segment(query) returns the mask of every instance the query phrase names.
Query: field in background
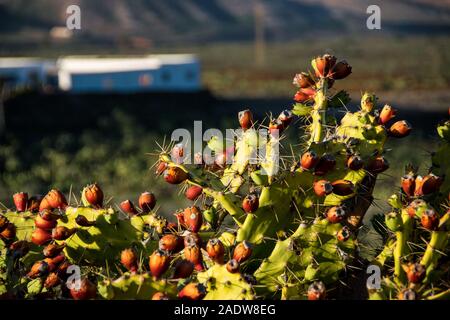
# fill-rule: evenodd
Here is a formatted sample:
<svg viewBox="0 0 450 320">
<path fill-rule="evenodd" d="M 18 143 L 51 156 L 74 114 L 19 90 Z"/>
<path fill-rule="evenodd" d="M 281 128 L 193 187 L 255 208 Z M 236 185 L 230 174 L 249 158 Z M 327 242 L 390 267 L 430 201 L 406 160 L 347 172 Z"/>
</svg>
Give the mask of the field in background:
<svg viewBox="0 0 450 320">
<path fill-rule="evenodd" d="M 396 92 L 407 100 L 410 92 L 429 95 L 428 99 L 432 104 L 444 95 L 448 100 L 448 89 L 450 85 L 450 74 L 447 69 L 450 64 L 450 36 L 445 35 L 429 36 L 392 36 L 384 34 L 377 36 L 375 31 L 374 36 L 362 37 L 357 35 L 350 37 L 310 37 L 306 34 L 303 40 L 284 42 L 273 42 L 266 45 L 263 64 L 256 63 L 254 47 L 252 42 L 207 43 L 200 46 L 192 46 L 162 47 L 149 50 L 140 50 L 127 47 L 116 47 L 88 44 L 75 45 L 65 44 L 44 44 L 30 48 L 18 49 L 14 52 L 14 56 L 38 56 L 55 58 L 63 55 L 82 54 L 121 55 L 159 53 L 194 53 L 199 56 L 203 67 L 202 73 L 204 85 L 216 95 L 231 97 L 289 97 L 293 95 L 291 80 L 296 72 L 311 68 L 309 62 L 312 57 L 328 52 L 348 61 L 353 67 L 353 74 L 340 84 L 347 90 L 357 92 L 361 90 L 371 90 L 379 92 Z M 433 96 L 436 92 L 439 96 Z"/>
</svg>

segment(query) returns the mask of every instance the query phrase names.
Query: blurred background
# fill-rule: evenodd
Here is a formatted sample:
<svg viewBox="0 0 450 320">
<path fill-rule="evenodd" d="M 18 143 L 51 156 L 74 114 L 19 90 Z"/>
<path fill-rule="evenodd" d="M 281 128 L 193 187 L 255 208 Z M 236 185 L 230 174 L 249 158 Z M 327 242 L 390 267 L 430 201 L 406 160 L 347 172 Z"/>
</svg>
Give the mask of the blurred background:
<svg viewBox="0 0 450 320">
<path fill-rule="evenodd" d="M 109 66 L 94 65 L 99 56 L 144 59 L 149 55 L 170 54 L 194 54 L 194 56 L 177 56 L 192 62 L 193 72 L 185 75 L 196 84 L 191 87 L 152 87 L 153 76 L 142 75 L 137 86 L 148 86 L 149 90 L 115 90 L 111 82 L 103 82 L 104 86 L 88 92 L 64 89 L 54 83 L 61 76 L 54 70 L 41 79 L 37 73 L 28 74 L 27 82 L 21 83 L 12 75 L 2 80 L 0 112 L 0 202 L 10 207 L 12 193 L 19 191 L 42 194 L 54 186 L 79 198 L 79 192 L 85 184 L 96 181 L 116 203 L 130 197 L 134 201 L 143 190 L 153 191 L 160 200 L 162 214 L 185 205 L 183 197 L 177 197 L 175 188 L 155 179 L 150 167 L 156 160 L 150 155 L 175 128 L 193 128 L 193 120 L 203 120 L 203 127 L 234 128 L 237 124 L 237 111 L 250 107 L 260 120 L 271 111 L 275 114 L 291 106 L 295 87 L 291 84 L 294 74 L 309 69 L 311 57 L 328 52 L 353 65 L 353 73 L 335 86 L 336 90 L 347 89 L 353 99 L 349 108 L 356 107 L 363 89 L 377 92 L 380 107 L 387 102 L 399 110 L 398 119 L 407 119 L 415 129 L 410 137 L 391 143 L 388 156 L 392 169 L 382 176 L 376 190 L 377 205 L 371 210 L 380 211 L 387 196 L 394 192 L 405 163 L 412 162 L 425 171 L 429 165 L 429 155 L 436 143 L 435 124 L 446 116 L 450 98 L 450 0 L 393 0 L 389 1 L 341 0 L 123 0 L 98 1 L 94 0 L 0 0 L 0 56 L 26 59 L 4 60 L 3 67 L 36 65 L 29 57 L 39 58 L 37 65 L 47 61 L 52 69 L 67 65 L 69 71 L 83 69 L 83 61 L 63 60 L 69 55 L 90 55 L 92 68 L 84 66 L 84 75 Z M 74 4 L 81 8 L 81 30 L 66 29 L 67 7 Z M 374 4 L 381 8 L 381 30 L 369 30 L 366 25 L 368 6 Z M 291 129 L 290 140 L 295 143 L 301 133 Z M 148 64 L 168 60 L 167 56 L 155 56 Z M 133 62 L 118 64 L 114 62 L 114 68 L 130 67 Z M 160 73 L 163 80 L 170 81 L 170 74 Z M 163 72 L 164 64 L 158 64 L 155 72 Z M 176 78 L 178 61 L 172 64 Z M 88 83 L 86 78 L 80 78 L 81 85 Z"/>
</svg>

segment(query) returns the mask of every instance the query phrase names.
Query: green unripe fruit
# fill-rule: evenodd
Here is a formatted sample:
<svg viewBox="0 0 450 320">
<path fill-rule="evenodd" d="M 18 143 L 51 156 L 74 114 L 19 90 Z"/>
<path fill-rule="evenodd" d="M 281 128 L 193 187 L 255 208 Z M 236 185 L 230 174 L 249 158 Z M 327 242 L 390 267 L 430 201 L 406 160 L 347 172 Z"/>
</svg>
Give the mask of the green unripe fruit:
<svg viewBox="0 0 450 320">
<path fill-rule="evenodd" d="M 444 139 L 449 142 L 450 142 L 450 121 L 446 121 L 445 123 L 441 124 L 437 127 L 437 131 L 440 137 Z"/>
<path fill-rule="evenodd" d="M 391 212 L 387 214 L 386 214 L 385 218 L 386 226 L 393 232 L 395 232 L 401 230 L 403 223 L 401 215 L 396 212 Z"/>
<path fill-rule="evenodd" d="M 208 222 L 213 228 L 216 224 L 218 219 L 217 210 L 213 207 L 211 207 L 203 211 L 203 217 L 206 222 Z"/>
<path fill-rule="evenodd" d="M 367 92 L 365 92 L 361 100 L 361 108 L 363 111 L 370 112 L 372 111 L 375 105 L 377 98 L 374 94 Z"/>
</svg>

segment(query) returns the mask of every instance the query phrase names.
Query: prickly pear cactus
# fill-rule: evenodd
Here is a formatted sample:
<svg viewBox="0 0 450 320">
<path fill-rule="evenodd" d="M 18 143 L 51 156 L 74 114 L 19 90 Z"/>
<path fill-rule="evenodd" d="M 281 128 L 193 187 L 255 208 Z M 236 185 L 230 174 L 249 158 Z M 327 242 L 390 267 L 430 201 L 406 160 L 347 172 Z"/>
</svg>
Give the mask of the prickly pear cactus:
<svg viewBox="0 0 450 320">
<path fill-rule="evenodd" d="M 405 175 L 401 179 L 401 189 L 399 193 L 392 196 L 390 200 L 392 211 L 385 216 L 385 223 L 390 233 L 390 237 L 384 249 L 374 261 L 385 272 L 381 284 L 381 288 L 369 288 L 369 295 L 371 299 L 396 299 L 405 300 L 428 299 L 450 299 L 450 290 L 448 286 L 448 275 L 450 270 L 447 257 L 450 252 L 448 245 L 450 230 L 449 190 L 448 169 L 450 165 L 448 157 L 450 139 L 446 134 L 450 128 L 450 122 L 438 126 L 438 132 L 442 140 L 438 149 L 432 156 L 432 166 L 426 176 L 419 176 L 415 167 L 407 166 Z M 393 272 L 389 271 L 393 264 Z"/>
<path fill-rule="evenodd" d="M 112 209 L 96 209 L 84 207 L 69 207 L 65 211 L 65 215 L 58 222 L 58 226 L 63 226 L 70 229 L 76 228 L 76 233 L 66 240 L 59 241 L 60 243 L 64 242 L 66 245 L 65 251 L 66 255 L 71 261 L 76 262 L 83 260 L 88 263 L 96 265 L 104 265 L 105 261 L 112 261 L 116 260 L 122 250 L 131 246 L 140 247 L 142 250 L 147 249 L 148 253 L 154 250 L 156 246 L 151 241 L 145 244 L 143 242 L 148 236 L 145 229 L 148 221 L 152 216 L 146 215 L 140 216 L 135 216 L 126 219 L 117 212 Z M 93 224 L 85 227 L 79 226 L 75 220 L 80 216 L 84 216 Z"/>
<path fill-rule="evenodd" d="M 267 135 L 261 135 L 262 124 L 257 124 L 249 110 L 242 111 L 238 116 L 241 129 L 231 153 L 224 149 L 218 137 L 212 137 L 207 146 L 213 156 L 196 154 L 196 165 L 185 164 L 181 145 L 177 145 L 172 149 L 161 153 L 157 166 L 167 182 L 200 188 L 206 204 L 205 220 L 210 221 L 211 207 L 220 213 L 215 224 L 208 223 L 205 227 L 221 233 L 220 223 L 229 215 L 235 226 L 235 236 L 231 242 L 231 247 L 244 241 L 252 245 L 251 258 L 243 263 L 242 270 L 248 273 L 253 273 L 258 285 L 257 293 L 277 295 L 287 299 L 306 297 L 306 290 L 313 281 L 320 281 L 326 284 L 334 283 L 355 257 L 355 235 L 373 198 L 372 193 L 377 175 L 388 169 L 388 161 L 383 157 L 385 143 L 388 136 L 405 137 L 412 128 L 404 120 L 399 131 L 385 125 L 394 115 L 381 116 L 376 108 L 376 96 L 366 92 L 361 99 L 360 110 L 353 113 L 349 112 L 339 121 L 329 112 L 344 107 L 349 95 L 342 91 L 332 95 L 330 89 L 336 80 L 342 79 L 350 73 L 351 67 L 343 61 L 336 63 L 336 57 L 326 55 L 313 60 L 314 74 L 302 73 L 295 77 L 294 82 L 299 88 L 295 96 L 296 103 L 292 111 L 287 110 L 269 122 Z M 287 130 L 295 115 L 301 116 L 307 123 L 304 128 L 306 139 L 298 157 L 285 158 L 277 153 L 283 131 Z M 214 267 L 206 271 L 209 278 L 219 279 L 224 268 Z M 213 297 L 209 286 L 206 297 Z M 199 280 L 204 280 L 204 274 L 198 274 Z M 255 163 L 254 158 L 261 160 Z"/>
<path fill-rule="evenodd" d="M 312 59 L 312 71 L 296 74 L 293 84 L 298 87 L 293 108 L 264 123 L 255 120 L 250 110 L 242 110 L 237 117 L 240 127 L 226 143 L 220 136 L 213 136 L 206 144 L 204 152 L 194 153 L 192 164 L 186 156 L 192 152 L 180 144 L 165 146 L 158 156 L 155 172 L 168 183 L 179 186 L 192 205 L 174 213 L 176 223 L 157 215 L 155 195 L 149 192 L 141 193 L 136 207 L 130 199 L 119 203 L 120 211 L 103 206 L 104 195 L 98 184 L 92 184 L 83 189 L 81 198 L 83 205 L 68 203 L 60 191 L 53 189 L 43 199 L 20 192 L 13 196 L 17 212 L 3 212 L 0 218 L 1 257 L 0 262 L 0 294 L 31 298 L 38 297 L 85 299 L 242 299 L 269 298 L 318 300 L 334 296 L 344 277 L 352 272 L 352 265 L 359 260 L 357 234 L 365 215 L 373 200 L 372 193 L 378 176 L 389 168 L 384 147 L 387 139 L 407 137 L 412 128 L 405 120 L 393 121 L 396 111 L 389 104 L 377 110 L 377 97 L 371 93 L 363 93 L 358 109 L 352 113 L 345 108 L 350 96 L 344 91 L 334 91 L 334 84 L 351 73 L 351 65 L 328 54 Z M 390 199 L 393 210 L 386 217 L 386 227 L 392 231 L 385 248 L 373 262 L 385 270 L 381 289 L 370 291 L 370 298 L 448 297 L 448 288 L 438 282 L 448 270 L 448 263 L 442 266 L 443 256 L 448 254 L 448 196 L 450 184 L 444 177 L 450 175 L 448 162 L 450 129 L 448 122 L 437 129 L 444 141 L 433 157 L 433 168 L 423 178 L 411 169 L 402 179 L 402 191 Z M 302 138 L 299 145 L 283 146 L 284 135 L 295 122 L 301 123 Z M 80 273 L 73 281 L 74 270 Z"/>
<path fill-rule="evenodd" d="M 270 291 L 274 292 L 282 290 L 282 298 L 287 299 L 294 297 L 306 296 L 307 284 L 318 279 L 327 284 L 337 282 L 340 273 L 353 258 L 355 244 L 350 234 L 350 230 L 343 228 L 338 224 L 331 224 L 325 219 L 317 219 L 311 224 L 300 224 L 296 232 L 286 239 L 278 241 L 270 256 L 264 260 L 255 273 L 255 277 L 262 286 L 262 291 Z"/>
</svg>

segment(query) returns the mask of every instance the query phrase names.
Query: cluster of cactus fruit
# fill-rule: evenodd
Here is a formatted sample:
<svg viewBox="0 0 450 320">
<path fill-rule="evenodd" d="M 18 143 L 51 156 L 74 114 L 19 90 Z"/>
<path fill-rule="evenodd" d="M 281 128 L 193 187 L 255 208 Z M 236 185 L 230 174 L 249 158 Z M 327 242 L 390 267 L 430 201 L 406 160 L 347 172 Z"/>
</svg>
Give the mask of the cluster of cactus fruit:
<svg viewBox="0 0 450 320">
<path fill-rule="evenodd" d="M 205 147 L 209 152 L 194 155 L 194 165 L 186 161 L 189 152 L 181 143 L 160 152 L 156 165 L 156 174 L 170 184 L 180 185 L 191 206 L 174 213 L 173 217 L 157 215 L 156 197 L 147 191 L 141 194 L 136 207 L 131 200 L 122 201 L 117 208 L 104 203 L 104 195 L 99 185 L 93 183 L 82 190 L 80 203 L 69 203 L 60 191 L 53 189 L 44 197 L 29 197 L 25 192 L 13 195 L 16 210 L 6 210 L 0 216 L 0 294 L 4 297 L 26 298 L 121 299 L 248 299 L 269 298 L 318 300 L 328 298 L 339 298 L 339 286 L 352 270 L 351 266 L 359 259 L 357 235 L 365 214 L 373 201 L 372 195 L 377 176 L 389 168 L 384 148 L 387 138 L 403 138 L 411 132 L 411 126 L 404 120 L 394 122 L 396 110 L 386 104 L 380 111 L 376 109 L 376 97 L 370 93 L 363 93 L 359 111 L 346 113 L 340 120 L 333 115 L 350 101 L 346 92 L 331 90 L 335 82 L 351 74 L 349 63 L 324 54 L 312 60 L 313 72 L 296 74 L 293 82 L 298 88 L 293 109 L 284 111 L 265 126 L 254 119 L 251 110 L 241 111 L 238 116 L 241 133 L 235 137 L 234 148 L 224 148 L 218 137 L 212 137 Z M 447 282 L 441 284 L 435 279 L 448 280 L 448 266 L 440 258 L 446 255 L 448 238 L 448 197 L 450 185 L 444 178 L 450 174 L 448 163 L 450 127 L 448 122 L 438 129 L 444 139 L 443 146 L 433 157 L 433 169 L 423 178 L 412 171 L 402 178 L 402 192 L 389 199 L 394 210 L 386 216 L 386 226 L 392 232 L 383 251 L 372 262 L 385 270 L 380 288 L 369 290 L 370 298 L 436 298 L 448 296 Z M 296 116 L 303 122 L 304 137 L 298 156 L 274 155 L 275 151 Z M 268 139 L 264 140 L 256 132 L 267 127 Z M 254 159 L 261 145 L 265 145 L 264 152 Z M 424 248 L 419 239 L 428 239 Z M 395 269 L 389 268 L 392 259 Z"/>
<path fill-rule="evenodd" d="M 441 142 L 437 151 L 432 154 L 432 164 L 425 176 L 418 175 L 417 169 L 410 165 L 406 166 L 406 173 L 401 179 L 401 187 L 399 192 L 391 196 L 389 203 L 393 210 L 385 216 L 385 227 L 389 232 L 386 244 L 382 252 L 372 261 L 383 269 L 384 275 L 380 288 L 369 288 L 369 298 L 374 299 L 400 299 L 404 300 L 427 299 L 450 299 L 450 271 L 448 242 L 450 226 L 450 182 L 444 178 L 450 174 L 449 168 L 450 140 L 450 120 L 438 125 L 438 132 L 441 138 Z"/>
</svg>

